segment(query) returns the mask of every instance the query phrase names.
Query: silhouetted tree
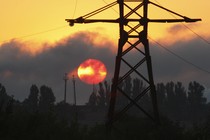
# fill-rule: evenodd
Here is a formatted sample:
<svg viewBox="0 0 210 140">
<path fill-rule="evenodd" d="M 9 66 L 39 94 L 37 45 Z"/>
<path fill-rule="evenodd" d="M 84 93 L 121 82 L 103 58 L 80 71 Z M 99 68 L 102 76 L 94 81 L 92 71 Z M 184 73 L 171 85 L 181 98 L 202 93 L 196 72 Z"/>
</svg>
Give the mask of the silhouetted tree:
<svg viewBox="0 0 210 140">
<path fill-rule="evenodd" d="M 138 101 L 143 108 L 147 110 L 150 109 L 151 109 L 151 101 L 149 95 L 150 97 L 150 95 L 146 93 L 147 94 L 143 94 L 145 95 L 142 94 L 146 87 L 146 86 L 143 82 L 143 81 L 137 78 L 135 78 L 134 80 L 133 78 L 133 82 L 132 95 L 134 100 L 137 96 L 141 95 L 144 95 L 138 100 Z"/>
<path fill-rule="evenodd" d="M 0 113 L 4 108 L 5 103 L 8 99 L 7 98 L 7 95 L 5 87 L 0 83 Z"/>
<path fill-rule="evenodd" d="M 165 116 L 166 114 L 165 115 L 166 108 L 166 100 L 167 102 L 166 96 L 166 92 L 165 85 L 162 83 L 158 83 L 156 87 L 157 99 L 159 110 L 161 113 L 162 115 L 162 112 Z"/>
<path fill-rule="evenodd" d="M 32 112 L 36 112 L 38 109 L 39 95 L 39 90 L 37 86 L 36 85 L 32 85 L 30 89 L 30 93 L 27 99 L 25 99 L 23 103 L 27 111 Z"/>
<path fill-rule="evenodd" d="M 144 89 L 145 88 L 143 84 L 143 81 L 139 80 L 141 79 L 136 78 L 134 79 L 133 80 L 133 85 L 132 92 L 133 90 L 132 95 L 133 99 L 134 98 L 140 94 Z"/>
<path fill-rule="evenodd" d="M 41 86 L 40 91 L 40 99 L 38 94 L 39 90 L 36 85 L 32 85 L 30 89 L 30 93 L 27 99 L 28 105 L 36 108 L 38 102 L 41 112 L 29 113 L 23 109 L 18 108 L 14 112 L 13 108 L 17 107 L 18 102 L 15 101 L 12 96 L 8 96 L 6 90 L 3 85 L 0 84 L 0 140 L 42 140 L 56 140 L 60 139 L 65 140 L 88 140 L 109 139 L 109 135 L 111 140 L 117 139 L 124 140 L 134 140 L 138 139 L 151 140 L 210 140 L 210 117 L 203 113 L 205 108 L 210 109 L 210 103 L 206 104 L 206 98 L 203 97 L 204 87 L 195 81 L 189 83 L 188 92 L 186 97 L 186 90 L 180 81 L 175 84 L 171 82 L 164 85 L 163 83 L 157 84 L 157 88 L 158 100 L 171 111 L 176 118 L 176 114 L 182 116 L 182 112 L 187 112 L 189 120 L 192 116 L 198 122 L 187 122 L 186 127 L 177 121 L 173 123 L 174 118 L 161 117 L 161 125 L 157 127 L 154 122 L 147 118 L 141 118 L 137 116 L 130 116 L 129 113 L 123 116 L 115 125 L 115 129 L 107 136 L 105 125 L 101 124 L 87 128 L 75 121 L 70 123 L 74 110 L 73 106 L 62 102 L 55 105 L 55 109 L 56 115 L 52 113 L 42 113 L 51 110 L 54 105 L 55 99 L 52 89 L 46 86 Z M 133 98 L 139 94 L 144 88 L 143 84 L 139 79 L 135 79 L 131 85 L 130 84 L 128 79 L 127 87 L 125 81 L 120 85 L 122 89 L 130 88 L 133 94 Z M 90 97 L 89 102 L 95 107 L 98 103 L 98 98 L 96 93 L 94 90 Z M 99 89 L 99 95 L 104 95 L 109 89 L 108 83 L 104 83 L 104 87 L 101 85 L 103 89 Z M 78 110 L 79 114 L 83 109 L 87 109 L 82 113 L 90 113 L 88 107 L 82 108 L 82 105 Z M 184 105 L 187 104 L 190 111 L 185 110 Z M 102 109 L 98 109 L 95 113 L 101 113 Z M 85 121 L 86 120 L 80 118 L 79 120 Z M 80 114 L 77 116 L 84 116 Z M 22 107 L 20 104 L 18 107 Z M 208 118 L 204 120 L 207 116 Z"/>
<path fill-rule="evenodd" d="M 132 82 L 131 76 L 129 76 L 125 79 L 124 84 L 124 90 L 126 94 L 130 97 L 132 96 L 132 85 L 131 80 Z"/>
<path fill-rule="evenodd" d="M 129 101 L 127 97 L 126 98 L 125 94 L 129 97 L 133 96 L 132 95 L 132 88 L 131 77 L 129 76 L 123 80 L 118 86 L 120 90 L 118 90 L 118 95 L 117 99 L 119 107 L 120 106 L 125 106 Z"/>
<path fill-rule="evenodd" d="M 89 98 L 88 105 L 94 107 L 92 106 L 97 106 L 98 104 L 97 98 L 98 100 L 96 93 L 93 91 Z"/>
<path fill-rule="evenodd" d="M 102 83 L 100 81 L 99 86 L 99 91 L 98 89 L 99 96 L 97 96 L 98 98 L 98 105 L 101 106 L 105 106 L 105 91 Z"/>
<path fill-rule="evenodd" d="M 166 89 L 166 93 L 168 101 L 171 103 L 171 101 L 174 102 L 173 100 L 175 99 L 175 93 L 174 89 L 175 85 L 174 82 L 170 82 L 168 83 L 167 83 L 165 87 Z"/>
<path fill-rule="evenodd" d="M 190 82 L 189 84 L 188 91 L 188 100 L 190 104 L 190 105 L 195 106 L 199 106 L 207 103 L 205 102 L 207 101 L 205 97 L 203 97 L 204 92 L 205 88 L 201 85 L 195 81 L 194 82 Z"/>
<path fill-rule="evenodd" d="M 188 91 L 188 98 L 190 114 L 192 115 L 193 119 L 198 119 L 203 116 L 204 107 L 206 103 L 207 99 L 204 97 L 203 96 L 205 88 L 201 85 L 195 81 L 194 82 L 190 82 L 189 84 Z"/>
<path fill-rule="evenodd" d="M 160 103 L 160 107 L 163 108 L 164 112 L 164 114 L 177 120 L 178 119 L 183 119 L 184 115 L 186 118 L 187 112 L 187 96 L 185 87 L 183 86 L 181 82 L 177 82 L 176 84 L 173 82 L 168 82 L 164 87 L 164 84 L 161 84 L 157 86 L 158 91 L 157 89 L 159 95 L 158 96 L 165 96 L 165 98 L 159 97 L 158 98 L 159 101 L 162 101 L 162 103 Z M 165 95 L 162 95 L 161 91 L 162 93 L 163 91 Z"/>
<path fill-rule="evenodd" d="M 176 110 L 176 101 L 175 97 L 176 99 L 175 94 L 175 86 L 174 82 L 170 82 L 168 83 L 167 83 L 165 87 L 166 91 L 167 100 L 166 104 L 167 110 L 167 114 L 171 116 L 169 117 L 175 117 L 173 116 L 177 114 L 173 111 Z"/>
<path fill-rule="evenodd" d="M 54 93 L 53 93 L 52 89 L 44 85 L 40 87 L 40 94 L 39 103 L 39 107 L 41 112 L 47 112 L 52 110 L 54 105 L 55 99 Z"/>
<path fill-rule="evenodd" d="M 127 102 L 127 98 L 124 98 L 126 97 L 122 94 L 124 93 L 120 93 L 122 92 L 118 90 L 117 91 L 116 106 L 120 107 L 125 105 Z M 117 86 L 119 90 L 120 89 L 123 91 L 125 83 L 125 80 L 121 81 Z M 122 77 L 118 78 L 121 79 L 121 78 Z"/>
<path fill-rule="evenodd" d="M 13 113 L 14 105 L 14 100 L 15 102 L 13 94 L 8 101 L 7 103 L 6 110 L 5 110 L 7 114 L 9 114 Z"/>
<path fill-rule="evenodd" d="M 182 84 L 181 82 L 177 82 L 177 84 L 175 84 L 175 94 L 176 98 L 180 105 L 181 103 L 182 107 L 184 105 L 188 102 L 186 102 L 187 100 L 187 96 L 185 88 Z"/>
<path fill-rule="evenodd" d="M 5 87 L 0 83 L 0 94 L 1 98 L 7 95 Z"/>
<path fill-rule="evenodd" d="M 176 110 L 174 110 L 177 115 L 177 117 L 179 117 L 183 118 L 183 115 L 186 115 L 187 103 L 187 96 L 186 91 L 184 87 L 181 82 L 177 82 L 175 85 L 175 98 L 176 106 Z"/>
<path fill-rule="evenodd" d="M 111 92 L 110 94 L 111 90 L 110 92 L 110 86 L 107 81 L 104 81 L 105 91 L 105 96 L 106 100 L 105 98 L 105 104 L 108 105 L 109 104 L 110 96 Z"/>
<path fill-rule="evenodd" d="M 12 107 L 13 101 L 13 96 L 11 96 L 7 95 L 6 89 L 0 82 L 0 112 L 4 111 L 8 111 L 9 108 Z"/>
</svg>

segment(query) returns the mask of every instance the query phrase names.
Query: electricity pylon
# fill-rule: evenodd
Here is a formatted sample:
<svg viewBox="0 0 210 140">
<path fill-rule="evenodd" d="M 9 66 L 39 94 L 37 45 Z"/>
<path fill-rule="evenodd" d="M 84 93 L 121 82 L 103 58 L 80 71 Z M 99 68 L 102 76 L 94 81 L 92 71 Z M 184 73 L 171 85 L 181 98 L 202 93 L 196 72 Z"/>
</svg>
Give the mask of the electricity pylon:
<svg viewBox="0 0 210 140">
<path fill-rule="evenodd" d="M 110 126 L 129 110 L 132 106 L 136 106 L 140 110 L 147 116 L 153 120 L 157 123 L 159 122 L 159 116 L 157 102 L 156 91 L 153 78 L 152 65 L 149 47 L 148 34 L 148 22 L 164 23 L 185 22 L 192 22 L 201 21 L 201 19 L 192 19 L 181 15 L 148 0 L 118 0 L 101 8 L 90 13 L 80 17 L 76 19 L 66 19 L 70 26 L 72 26 L 76 23 L 92 23 L 96 22 L 119 23 L 119 31 L 120 35 L 118 45 L 118 49 L 115 64 L 115 68 L 114 77 L 111 89 L 111 94 L 108 115 L 108 120 L 107 124 Z M 131 97 L 130 93 L 126 93 L 121 87 L 120 84 L 133 73 L 134 73 L 139 77 L 146 83 L 146 87 L 135 97 Z M 152 19 L 148 18 L 148 6 L 149 4 L 171 13 L 179 18 L 176 19 Z M 91 19 L 89 18 L 107 9 L 119 4 L 119 19 Z M 153 113 L 150 113 L 143 108 L 143 107 L 139 105 L 139 101 L 142 97 L 149 93 L 150 93 L 152 103 Z M 117 90 L 129 100 L 129 101 L 117 114 L 115 110 L 116 106 L 116 100 L 118 97 Z M 132 51 L 136 51 L 141 57 L 135 63 L 128 61 L 125 56 Z M 122 65 L 128 66 L 128 70 L 122 75 L 120 75 Z M 140 72 L 140 68 L 146 65 L 146 74 Z M 139 47 L 141 44 L 143 47 Z"/>
</svg>

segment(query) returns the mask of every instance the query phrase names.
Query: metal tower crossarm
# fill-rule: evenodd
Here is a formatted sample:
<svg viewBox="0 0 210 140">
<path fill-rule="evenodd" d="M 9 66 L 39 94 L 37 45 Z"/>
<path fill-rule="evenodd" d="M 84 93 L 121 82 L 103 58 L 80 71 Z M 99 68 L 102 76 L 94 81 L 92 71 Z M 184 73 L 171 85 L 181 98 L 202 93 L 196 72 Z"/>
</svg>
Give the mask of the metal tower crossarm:
<svg viewBox="0 0 210 140">
<path fill-rule="evenodd" d="M 169 12 L 182 18 L 183 19 L 148 19 L 150 18 L 145 19 L 140 15 L 136 12 L 137 10 L 143 6 L 143 2 L 140 4 L 134 9 L 133 9 L 126 4 L 125 2 L 140 2 L 141 0 L 140 1 L 136 0 L 124 0 L 123 6 L 124 5 L 131 10 L 125 17 L 124 15 L 124 19 L 123 22 L 125 26 L 128 22 L 140 22 L 142 26 L 143 24 L 141 23 L 146 22 L 155 22 L 159 23 L 184 22 L 192 22 L 201 21 L 201 19 L 192 19 L 185 16 L 183 16 L 179 14 L 161 6 L 150 1 L 148 1 L 148 4 L 152 4 L 153 5 Z M 122 0 L 118 0 L 94 11 L 87 14 L 78 18 L 74 19 L 65 19 L 69 24 L 70 26 L 74 26 L 75 23 L 81 23 L 79 24 L 88 23 L 102 22 L 111 23 L 118 23 L 120 22 L 119 19 L 87 19 L 114 6 L 120 2 Z M 137 14 L 140 18 L 127 18 L 133 13 Z"/>
</svg>

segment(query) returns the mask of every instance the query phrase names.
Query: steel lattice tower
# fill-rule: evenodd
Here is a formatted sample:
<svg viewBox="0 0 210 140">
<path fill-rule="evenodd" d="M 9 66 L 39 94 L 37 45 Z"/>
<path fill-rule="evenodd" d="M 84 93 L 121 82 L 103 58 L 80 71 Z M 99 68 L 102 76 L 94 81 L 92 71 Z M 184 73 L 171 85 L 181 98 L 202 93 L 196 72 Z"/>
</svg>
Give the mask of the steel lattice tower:
<svg viewBox="0 0 210 140">
<path fill-rule="evenodd" d="M 148 34 L 148 23 L 151 22 L 163 23 L 182 22 L 192 22 L 201 21 L 201 19 L 192 19 L 181 15 L 168 9 L 163 7 L 148 0 L 118 0 L 101 8 L 90 13 L 80 17 L 76 19 L 66 19 L 70 26 L 72 26 L 76 23 L 89 23 L 98 22 L 119 23 L 119 31 L 120 35 L 118 45 L 118 49 L 116 58 L 115 63 L 115 68 L 114 77 L 111 89 L 111 94 L 109 107 L 108 114 L 108 119 L 107 123 L 109 127 L 133 106 L 135 106 L 140 110 L 147 116 L 153 120 L 157 123 L 159 123 L 159 116 L 157 102 L 156 91 L 153 78 L 152 65 L 149 47 Z M 133 73 L 134 73 L 141 79 L 146 83 L 146 87 L 136 96 L 132 97 L 121 88 L 120 84 Z M 180 18 L 174 19 L 152 19 L 148 18 L 148 6 L 149 4 L 169 12 Z M 90 19 L 90 17 L 118 4 L 119 6 L 119 19 Z M 150 113 L 138 104 L 139 100 L 148 93 L 150 94 L 153 111 L 153 113 Z M 116 106 L 117 92 L 119 92 L 126 97 L 129 102 L 128 102 L 117 114 L 115 110 Z M 125 56 L 132 51 L 134 51 L 142 57 L 136 59 L 135 63 L 129 61 Z M 122 65 L 124 65 L 128 68 L 121 76 Z M 142 66 L 146 67 L 146 73 L 142 73 L 140 70 Z M 141 45 L 144 47 L 139 47 Z"/>
</svg>

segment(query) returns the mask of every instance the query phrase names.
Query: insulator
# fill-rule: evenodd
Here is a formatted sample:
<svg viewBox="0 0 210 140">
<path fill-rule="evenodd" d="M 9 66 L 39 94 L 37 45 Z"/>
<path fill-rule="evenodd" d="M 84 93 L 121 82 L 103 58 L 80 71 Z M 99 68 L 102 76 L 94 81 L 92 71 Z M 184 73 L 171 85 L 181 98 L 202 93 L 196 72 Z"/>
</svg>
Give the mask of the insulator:
<svg viewBox="0 0 210 140">
<path fill-rule="evenodd" d="M 74 21 L 70 21 L 69 24 L 70 26 L 74 26 Z"/>
</svg>

